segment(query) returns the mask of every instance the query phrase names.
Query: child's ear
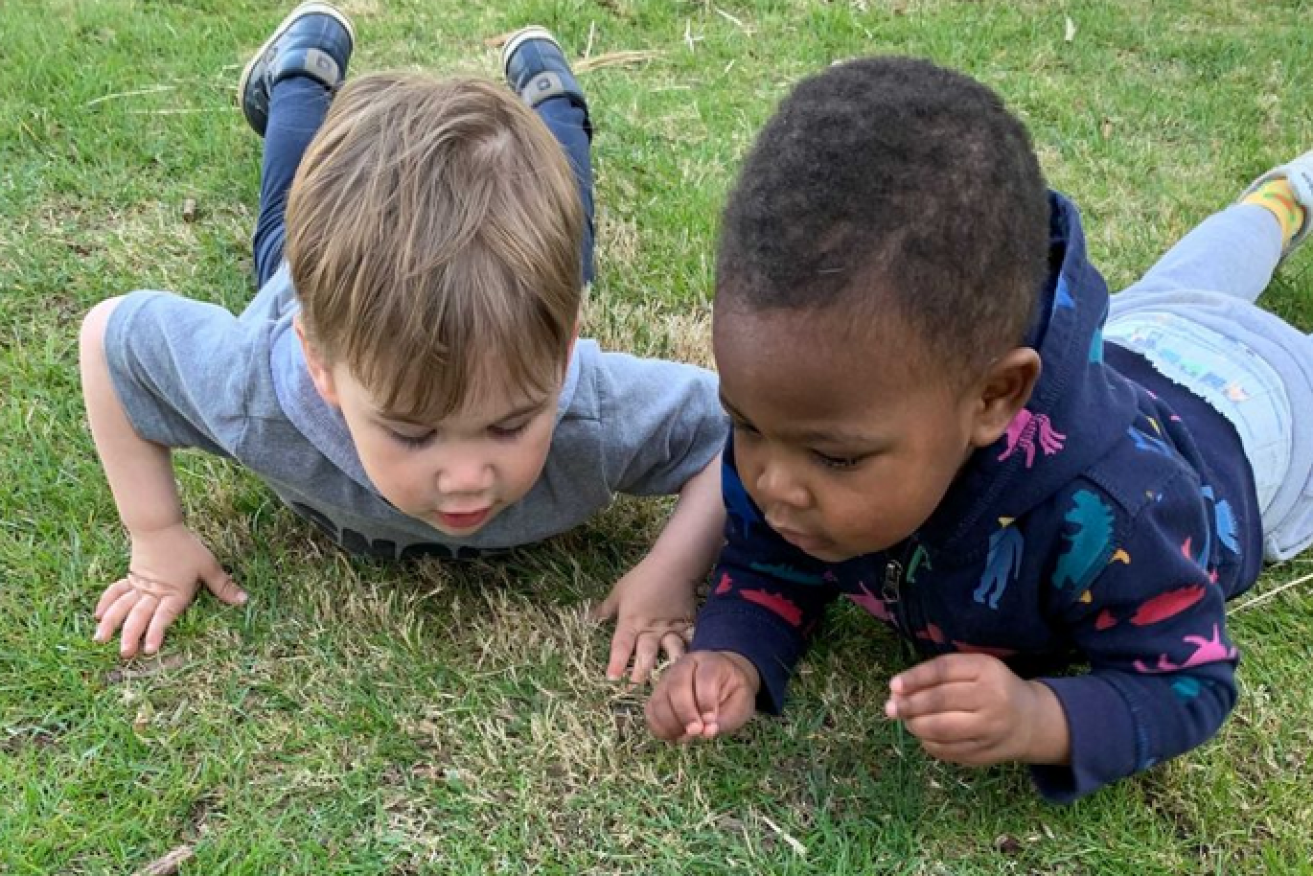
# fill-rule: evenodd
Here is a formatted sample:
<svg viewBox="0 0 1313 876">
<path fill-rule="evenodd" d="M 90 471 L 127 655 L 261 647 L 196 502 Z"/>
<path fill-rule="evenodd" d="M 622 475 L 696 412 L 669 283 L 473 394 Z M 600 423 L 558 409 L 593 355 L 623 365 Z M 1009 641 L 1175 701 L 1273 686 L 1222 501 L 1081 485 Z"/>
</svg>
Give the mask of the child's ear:
<svg viewBox="0 0 1313 876">
<path fill-rule="evenodd" d="M 1041 360 L 1037 351 L 1029 347 L 1018 347 L 1009 351 L 991 364 L 982 378 L 976 383 L 973 401 L 974 414 L 971 432 L 971 444 L 977 448 L 991 445 L 1001 437 L 1016 415 L 1029 400 L 1042 369 Z"/>
<path fill-rule="evenodd" d="M 319 394 L 324 401 L 335 408 L 340 406 L 332 370 L 309 340 L 303 326 L 300 313 L 293 318 L 294 329 L 302 348 L 305 361 L 312 380 Z"/>
</svg>

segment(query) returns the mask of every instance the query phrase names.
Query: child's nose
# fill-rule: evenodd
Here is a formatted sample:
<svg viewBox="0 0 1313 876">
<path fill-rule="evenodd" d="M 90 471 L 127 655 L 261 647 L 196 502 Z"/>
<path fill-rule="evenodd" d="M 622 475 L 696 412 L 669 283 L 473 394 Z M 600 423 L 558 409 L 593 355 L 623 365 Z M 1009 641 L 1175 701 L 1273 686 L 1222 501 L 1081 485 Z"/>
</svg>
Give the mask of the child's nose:
<svg viewBox="0 0 1313 876">
<path fill-rule="evenodd" d="M 485 491 L 491 485 L 491 468 L 484 459 L 476 455 L 461 454 L 444 458 L 437 474 L 437 487 L 439 492 L 445 495 L 473 494 Z"/>
<path fill-rule="evenodd" d="M 808 502 L 808 494 L 804 485 L 785 465 L 768 463 L 764 465 L 756 481 L 758 504 L 763 507 L 784 506 L 799 508 L 805 507 Z"/>
</svg>

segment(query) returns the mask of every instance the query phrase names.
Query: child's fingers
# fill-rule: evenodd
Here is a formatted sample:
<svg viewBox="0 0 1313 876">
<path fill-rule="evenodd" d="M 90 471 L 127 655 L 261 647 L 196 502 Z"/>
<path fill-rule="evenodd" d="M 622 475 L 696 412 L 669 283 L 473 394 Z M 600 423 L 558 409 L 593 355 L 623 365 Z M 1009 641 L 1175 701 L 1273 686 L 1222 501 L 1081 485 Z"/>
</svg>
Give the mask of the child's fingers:
<svg viewBox="0 0 1313 876">
<path fill-rule="evenodd" d="M 134 588 L 129 587 L 105 610 L 93 638 L 97 642 L 106 642 L 121 625 L 124 619 L 139 600 L 141 594 Z"/>
<path fill-rule="evenodd" d="M 686 653 L 687 647 L 687 641 L 682 633 L 673 631 L 665 633 L 661 638 L 661 648 L 667 656 L 670 662 L 678 661 Z"/>
<path fill-rule="evenodd" d="M 934 714 L 957 712 L 974 712 L 980 708 L 980 685 L 974 682 L 951 682 L 920 689 L 912 693 L 892 696 L 886 704 L 886 715 L 891 718 L 906 720 Z"/>
<path fill-rule="evenodd" d="M 248 598 L 247 594 L 241 590 L 225 570 L 216 563 L 202 573 L 202 579 L 212 594 L 222 602 L 229 605 L 237 605 L 244 604 Z"/>
<path fill-rule="evenodd" d="M 617 627 L 612 639 L 609 657 L 605 675 L 609 681 L 617 681 L 621 679 L 633 653 L 637 642 L 637 636 L 634 630 L 622 625 Z"/>
<path fill-rule="evenodd" d="M 915 718 L 905 721 L 904 727 L 923 742 L 941 745 L 956 745 L 979 742 L 979 722 L 973 713 L 959 712 L 946 712 Z"/>
<path fill-rule="evenodd" d="M 643 634 L 638 636 L 634 651 L 634 664 L 630 678 L 632 683 L 639 684 L 646 682 L 656 664 L 660 647 L 659 637 L 654 634 Z"/>
<path fill-rule="evenodd" d="M 122 657 L 129 658 L 135 656 L 140 642 L 149 625 L 151 619 L 159 605 L 158 598 L 146 592 L 138 600 L 126 617 L 121 634 L 120 653 Z"/>
<path fill-rule="evenodd" d="M 95 619 L 100 620 L 105 611 L 122 595 L 133 590 L 131 584 L 124 578 L 109 586 L 102 594 L 92 615 Z"/>
<path fill-rule="evenodd" d="M 720 708 L 726 696 L 726 687 L 731 679 L 732 665 L 719 658 L 699 662 L 694 678 L 694 691 L 698 709 L 697 720 L 702 726 L 701 732 L 704 737 L 711 738 L 719 732 Z"/>
<path fill-rule="evenodd" d="M 698 687 L 699 676 L 705 672 L 706 664 L 698 659 L 698 655 L 692 655 L 683 659 L 671 669 L 679 671 L 671 681 L 675 683 L 670 688 L 670 701 L 673 714 L 685 733 L 693 737 L 705 734 L 704 713 L 710 713 L 714 718 L 715 706 L 713 702 L 709 707 L 703 704 L 701 692 Z"/>
<path fill-rule="evenodd" d="M 673 698 L 680 689 L 688 686 L 691 676 L 685 671 L 686 665 L 682 663 L 677 665 L 660 682 L 647 704 L 645 711 L 649 728 L 654 735 L 661 739 L 668 741 L 679 741 L 687 735 L 684 723 L 676 713 Z"/>
<path fill-rule="evenodd" d="M 889 685 L 894 694 L 907 695 L 922 689 L 948 683 L 973 681 L 978 677 L 980 668 L 979 655 L 963 654 L 948 654 L 930 660 L 917 665 L 893 678 Z"/>
<path fill-rule="evenodd" d="M 614 619 L 617 615 L 618 611 L 618 602 L 614 591 L 598 605 L 592 608 L 589 612 L 589 618 L 594 621 L 605 621 Z"/>
<path fill-rule="evenodd" d="M 173 600 L 165 599 L 160 603 L 151 619 L 144 641 L 144 651 L 148 654 L 155 654 L 162 645 L 166 629 L 180 614 L 183 607 Z"/>
</svg>

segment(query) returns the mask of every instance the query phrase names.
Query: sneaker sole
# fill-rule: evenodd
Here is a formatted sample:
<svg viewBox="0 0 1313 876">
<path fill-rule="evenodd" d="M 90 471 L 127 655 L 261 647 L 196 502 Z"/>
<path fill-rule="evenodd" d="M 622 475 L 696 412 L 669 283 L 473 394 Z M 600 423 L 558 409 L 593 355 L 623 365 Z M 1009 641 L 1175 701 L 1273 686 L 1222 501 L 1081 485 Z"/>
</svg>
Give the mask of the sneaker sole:
<svg viewBox="0 0 1313 876">
<path fill-rule="evenodd" d="M 356 41 L 356 37 L 353 25 L 344 13 L 328 3 L 317 0 L 310 0 L 299 5 L 290 12 L 270 36 L 251 57 L 244 68 L 238 82 L 236 93 L 238 105 L 242 105 L 247 85 L 253 70 L 271 45 L 277 41 L 299 18 L 312 14 L 321 14 L 326 15 L 341 24 L 348 33 L 353 49 Z"/>
<path fill-rule="evenodd" d="M 534 25 L 523 28 L 512 35 L 503 46 L 500 58 L 500 66 L 503 78 L 509 82 L 507 66 L 510 59 L 518 48 L 529 40 L 540 39 L 548 41 L 564 54 L 558 41 L 550 31 L 541 26 Z"/>
</svg>

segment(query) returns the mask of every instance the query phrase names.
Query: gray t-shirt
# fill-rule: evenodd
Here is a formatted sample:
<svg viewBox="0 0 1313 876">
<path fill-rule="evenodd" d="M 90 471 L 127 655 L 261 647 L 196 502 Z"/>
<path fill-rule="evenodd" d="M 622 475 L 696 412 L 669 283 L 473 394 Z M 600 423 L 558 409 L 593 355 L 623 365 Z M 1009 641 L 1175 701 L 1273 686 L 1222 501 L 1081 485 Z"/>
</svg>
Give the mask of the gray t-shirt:
<svg viewBox="0 0 1313 876">
<path fill-rule="evenodd" d="M 173 448 L 193 447 L 237 460 L 271 485 L 280 498 L 349 551 L 387 558 L 432 554 L 465 558 L 539 541 L 572 528 L 607 505 L 615 493 L 671 495 L 710 462 L 728 434 L 713 373 L 694 366 L 601 351 L 593 340 L 576 343 L 559 402 L 554 436 L 542 474 L 528 494 L 468 538 L 455 539 L 397 510 L 375 490 L 363 469 L 340 412 L 323 401 L 314 388 L 291 323 L 298 306 L 285 264 L 238 318 L 222 307 L 156 291 L 133 292 L 120 303 L 107 326 L 105 347 L 113 385 L 133 427 L 142 438 Z"/>
</svg>

